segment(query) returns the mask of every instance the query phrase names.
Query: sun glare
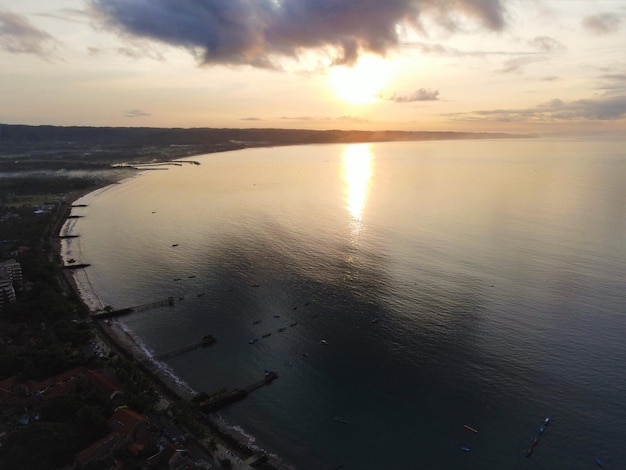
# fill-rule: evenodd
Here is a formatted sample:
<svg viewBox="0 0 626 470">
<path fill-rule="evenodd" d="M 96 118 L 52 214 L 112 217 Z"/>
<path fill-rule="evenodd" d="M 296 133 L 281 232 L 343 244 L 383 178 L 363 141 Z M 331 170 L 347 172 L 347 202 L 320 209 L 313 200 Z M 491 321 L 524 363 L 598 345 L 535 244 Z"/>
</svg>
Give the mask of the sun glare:
<svg viewBox="0 0 626 470">
<path fill-rule="evenodd" d="M 371 158 L 369 144 L 352 144 L 346 146 L 342 157 L 346 197 L 346 208 L 355 221 L 361 221 L 368 191 L 371 172 Z"/>
<path fill-rule="evenodd" d="M 356 104 L 362 104 L 374 102 L 378 100 L 378 96 L 386 84 L 389 78 L 388 69 L 388 64 L 383 59 L 367 56 L 360 58 L 357 64 L 351 67 L 345 66 L 335 66 L 330 69 L 328 76 L 329 83 L 333 90 L 337 98 L 346 102 Z"/>
</svg>

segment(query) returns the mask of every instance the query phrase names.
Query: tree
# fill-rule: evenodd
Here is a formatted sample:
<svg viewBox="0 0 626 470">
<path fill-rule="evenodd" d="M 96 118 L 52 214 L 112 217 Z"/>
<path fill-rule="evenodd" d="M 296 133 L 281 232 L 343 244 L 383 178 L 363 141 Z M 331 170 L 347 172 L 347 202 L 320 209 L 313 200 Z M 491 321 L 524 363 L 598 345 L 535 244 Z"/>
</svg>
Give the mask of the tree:
<svg viewBox="0 0 626 470">
<path fill-rule="evenodd" d="M 17 429 L 8 435 L 0 451 L 0 469 L 15 469 L 46 470 L 63 466 L 71 463 L 75 454 L 78 450 L 78 438 L 71 425 L 58 423 L 37 422 Z"/>
</svg>

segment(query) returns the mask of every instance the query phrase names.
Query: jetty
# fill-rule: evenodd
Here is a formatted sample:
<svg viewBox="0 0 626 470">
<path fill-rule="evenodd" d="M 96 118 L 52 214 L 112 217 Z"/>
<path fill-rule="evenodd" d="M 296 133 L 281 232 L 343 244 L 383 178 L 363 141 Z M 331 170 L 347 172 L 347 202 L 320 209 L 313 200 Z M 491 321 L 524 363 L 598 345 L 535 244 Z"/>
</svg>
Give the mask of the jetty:
<svg viewBox="0 0 626 470">
<path fill-rule="evenodd" d="M 197 349 L 201 347 L 207 347 L 215 343 L 216 339 L 211 335 L 205 335 L 201 340 L 185 346 L 167 352 L 162 354 L 156 355 L 155 358 L 159 360 L 165 360 L 188 352 Z"/>
<path fill-rule="evenodd" d="M 223 407 L 246 398 L 249 393 L 273 382 L 278 376 L 277 372 L 273 371 L 267 371 L 262 379 L 242 389 L 237 389 L 221 394 L 202 403 L 200 405 L 201 410 L 205 413 L 215 412 Z"/>
<path fill-rule="evenodd" d="M 174 297 L 170 296 L 169 298 L 132 307 L 129 307 L 117 310 L 111 310 L 101 311 L 94 314 L 92 316 L 93 319 L 106 319 L 126 315 L 131 313 L 138 312 L 161 307 L 166 306 L 173 306 L 175 302 Z"/>
<path fill-rule="evenodd" d="M 80 236 L 76 234 L 72 234 L 74 235 L 60 235 L 56 238 L 63 239 L 77 238 Z"/>
<path fill-rule="evenodd" d="M 68 270 L 79 269 L 88 267 L 91 264 L 83 263 L 78 263 L 76 264 L 72 264 L 61 266 L 61 269 Z"/>
</svg>

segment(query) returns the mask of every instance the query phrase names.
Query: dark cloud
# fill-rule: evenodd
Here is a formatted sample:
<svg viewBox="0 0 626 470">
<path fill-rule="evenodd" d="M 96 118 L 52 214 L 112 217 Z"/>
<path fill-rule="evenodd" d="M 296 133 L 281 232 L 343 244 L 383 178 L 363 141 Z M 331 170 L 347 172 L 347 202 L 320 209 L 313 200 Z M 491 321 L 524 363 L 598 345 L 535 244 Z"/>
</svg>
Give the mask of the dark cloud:
<svg viewBox="0 0 626 470">
<path fill-rule="evenodd" d="M 626 118 L 626 95 L 616 96 L 603 95 L 603 96 L 566 102 L 559 99 L 554 99 L 531 108 L 513 109 L 480 110 L 469 113 L 456 113 L 446 115 L 454 119 L 466 121 L 487 120 L 502 122 L 536 122 L 577 121 L 612 121 Z"/>
<path fill-rule="evenodd" d="M 46 59 L 51 58 L 56 47 L 56 42 L 53 37 L 46 32 L 37 28 L 25 17 L 9 11 L 0 11 L 0 47 L 11 53 L 17 53 L 34 54 Z"/>
<path fill-rule="evenodd" d="M 322 50 L 330 53 L 335 64 L 353 64 L 364 51 L 383 55 L 399 45 L 398 25 L 406 25 L 420 28 L 422 17 L 436 18 L 439 24 L 452 31 L 459 30 L 466 19 L 470 19 L 493 31 L 504 29 L 506 13 L 503 0 L 197 0 L 191 1 L 169 0 L 131 1 L 125 0 L 88 0 L 96 17 L 110 27 L 124 34 L 161 41 L 171 45 L 187 48 L 204 64 L 242 64 L 269 68 L 276 67 L 277 59 L 283 57 L 297 59 L 304 50 Z"/>
<path fill-rule="evenodd" d="M 383 97 L 383 99 L 393 101 L 398 103 L 402 103 L 422 101 L 435 101 L 439 99 L 439 90 L 433 90 L 421 88 L 408 95 L 402 95 L 394 94 L 389 97 Z"/>
<path fill-rule="evenodd" d="M 132 109 L 134 110 L 129 110 L 124 113 L 124 117 L 133 118 L 144 117 L 151 116 L 151 114 L 137 109 Z"/>
<path fill-rule="evenodd" d="M 595 35 L 605 35 L 619 31 L 621 20 L 620 16 L 618 14 L 610 13 L 602 13 L 596 15 L 585 17 L 582 22 L 583 27 Z"/>
</svg>

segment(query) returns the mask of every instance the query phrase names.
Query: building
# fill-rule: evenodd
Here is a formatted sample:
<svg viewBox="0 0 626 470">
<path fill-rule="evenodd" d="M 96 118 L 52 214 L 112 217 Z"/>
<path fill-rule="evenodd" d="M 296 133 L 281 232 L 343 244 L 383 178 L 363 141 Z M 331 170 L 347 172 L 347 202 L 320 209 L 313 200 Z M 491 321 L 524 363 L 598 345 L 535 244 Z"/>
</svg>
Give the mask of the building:
<svg viewBox="0 0 626 470">
<path fill-rule="evenodd" d="M 12 279 L 9 273 L 5 268 L 0 266 L 0 310 L 3 310 L 4 304 L 15 303 L 16 301 L 16 295 Z"/>
<path fill-rule="evenodd" d="M 150 436 L 148 432 L 149 421 L 147 417 L 138 413 L 131 409 L 127 408 L 118 408 L 108 420 L 107 425 L 111 432 L 106 436 L 76 454 L 74 463 L 76 468 L 83 468 L 92 462 L 104 459 L 111 456 L 117 450 L 126 447 L 130 447 L 129 451 L 133 453 L 138 452 L 145 447 L 150 440 Z"/>
<path fill-rule="evenodd" d="M 19 290 L 23 289 L 23 284 L 22 269 L 20 263 L 13 259 L 0 262 L 0 267 L 5 269 L 8 272 L 13 284 L 14 289 Z"/>
</svg>

